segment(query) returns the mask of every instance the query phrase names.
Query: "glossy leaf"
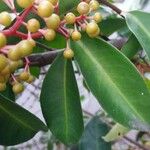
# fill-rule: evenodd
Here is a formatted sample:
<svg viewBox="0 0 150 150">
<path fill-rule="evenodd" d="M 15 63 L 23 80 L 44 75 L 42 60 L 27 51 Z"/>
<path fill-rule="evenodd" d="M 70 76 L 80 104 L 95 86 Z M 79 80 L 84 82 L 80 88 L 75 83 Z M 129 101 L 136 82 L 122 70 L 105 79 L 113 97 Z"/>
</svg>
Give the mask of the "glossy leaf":
<svg viewBox="0 0 150 150">
<path fill-rule="evenodd" d="M 111 150 L 111 143 L 106 142 L 102 139 L 102 135 L 103 136 L 108 132 L 108 128 L 107 125 L 100 120 L 99 117 L 95 117 L 93 118 L 92 118 L 90 122 L 86 125 L 85 130 L 81 139 L 79 143 L 79 150 Z"/>
<path fill-rule="evenodd" d="M 60 55 L 54 62 L 50 68 L 43 83 L 40 99 L 41 101 L 41 105 L 44 117 L 51 132 L 61 141 L 66 144 L 70 144 L 78 142 L 79 139 L 82 134 L 83 128 L 83 124 L 82 113 L 81 109 L 80 102 L 79 94 L 76 81 L 74 74 L 73 68 L 71 62 L 64 59 L 62 55 Z"/>
<path fill-rule="evenodd" d="M 69 11 L 70 11 L 75 7 L 76 7 L 79 2 L 80 4 L 80 0 L 71 0 L 73 1 L 69 0 L 60 0 L 59 2 L 59 6 L 60 14 L 64 14 Z"/>
<path fill-rule="evenodd" d="M 40 74 L 40 69 L 41 71 L 40 67 L 30 67 L 30 71 L 31 75 L 32 75 L 38 78 Z"/>
<path fill-rule="evenodd" d="M 148 13 L 140 11 L 133 11 L 129 13 L 126 16 L 126 18 L 127 24 L 129 28 L 133 33 L 136 37 L 146 52 L 149 58 L 150 58 L 150 45 L 149 47 L 150 39 L 150 13 Z"/>
<path fill-rule="evenodd" d="M 109 142 L 117 140 L 121 138 L 127 133 L 129 132 L 129 129 L 117 123 L 118 124 L 115 124 L 112 128 L 103 138 L 106 142 Z"/>
<path fill-rule="evenodd" d="M 125 23 L 124 19 L 118 18 L 114 17 L 116 18 L 107 18 L 103 20 L 101 20 L 103 21 L 99 23 L 99 28 L 100 26 L 101 32 L 102 34 L 108 36 L 117 31 L 125 27 L 126 27 L 126 23 Z"/>
<path fill-rule="evenodd" d="M 12 90 L 12 85 L 8 83 L 7 84 L 6 89 L 2 92 L 0 92 L 0 94 L 6 97 L 12 101 L 15 101 L 16 99 L 14 92 Z"/>
<path fill-rule="evenodd" d="M 142 50 L 141 46 L 135 36 L 132 34 L 129 38 L 128 40 L 124 45 L 121 50 L 121 51 L 124 55 L 130 59 L 132 59 L 137 53 L 141 48 Z"/>
<path fill-rule="evenodd" d="M 150 94 L 145 84 L 143 79 L 137 70 L 125 56 L 123 55 L 116 49 L 106 42 L 101 39 L 91 39 L 87 36 L 83 36 L 81 41 L 75 42 L 70 41 L 71 47 L 75 53 L 75 57 L 80 67 L 82 73 L 91 91 L 95 95 L 102 106 L 108 113 L 110 115 L 118 122 L 123 125 L 130 128 L 135 128 L 141 130 L 150 130 L 150 119 L 149 115 L 150 111 L 150 99 L 149 101 Z"/>
<path fill-rule="evenodd" d="M 0 94 L 0 134 L 0 145 L 4 145 L 8 146 L 11 145 L 15 145 L 26 141 L 30 139 L 40 130 L 47 131 L 47 127 L 43 124 L 44 123 L 32 114 L 15 103 L 11 101 L 5 97 Z"/>
<path fill-rule="evenodd" d="M 0 12 L 4 11 L 8 11 L 9 9 L 7 5 L 1 0 L 0 1 Z"/>
</svg>

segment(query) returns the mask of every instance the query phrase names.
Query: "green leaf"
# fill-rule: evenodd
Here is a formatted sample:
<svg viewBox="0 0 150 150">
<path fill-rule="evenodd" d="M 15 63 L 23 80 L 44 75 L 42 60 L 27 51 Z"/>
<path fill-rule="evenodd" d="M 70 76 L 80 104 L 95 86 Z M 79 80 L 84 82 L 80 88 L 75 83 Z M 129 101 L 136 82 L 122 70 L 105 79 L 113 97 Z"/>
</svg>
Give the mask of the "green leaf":
<svg viewBox="0 0 150 150">
<path fill-rule="evenodd" d="M 30 67 L 30 71 L 31 75 L 32 75 L 38 78 L 40 74 L 40 67 Z"/>
<path fill-rule="evenodd" d="M 99 117 L 93 117 L 90 122 L 86 125 L 85 130 L 81 139 L 79 143 L 79 150 L 111 150 L 111 143 L 108 143 L 103 140 L 102 137 L 103 136 L 108 132 L 108 128 L 107 125 L 100 120 Z"/>
<path fill-rule="evenodd" d="M 51 132 L 61 141 L 66 144 L 70 144 L 78 142 L 79 139 L 82 134 L 83 128 L 83 121 L 81 108 L 80 103 L 80 99 L 77 85 L 73 69 L 72 64 L 70 60 L 65 60 L 61 54 L 54 62 L 50 68 L 43 83 L 40 99 L 41 101 L 41 105 L 44 117 Z"/>
<path fill-rule="evenodd" d="M 80 0 L 71 0 L 73 1 L 69 0 L 60 0 L 59 2 L 59 6 L 60 14 L 64 14 L 69 11 L 73 9 L 73 8 L 77 6 L 78 3 L 80 3 Z"/>
<path fill-rule="evenodd" d="M 129 129 L 125 127 L 120 124 L 116 123 L 112 128 L 103 138 L 106 142 L 109 142 L 117 140 L 121 138 L 127 133 L 129 132 Z"/>
<path fill-rule="evenodd" d="M 148 13 L 140 11 L 133 11 L 129 13 L 126 16 L 126 18 L 127 24 L 129 28 L 133 33 L 136 37 L 146 52 L 149 58 L 150 58 L 150 45 L 149 47 L 150 39 L 150 13 Z"/>
<path fill-rule="evenodd" d="M 101 39 L 91 39 L 86 36 L 82 36 L 82 40 L 77 42 L 71 42 L 71 47 L 74 51 L 75 55 L 75 59 L 76 59 L 80 67 L 82 73 L 91 91 L 95 95 L 102 106 L 108 113 L 110 115 L 118 122 L 126 127 L 139 129 L 140 130 L 150 130 L 150 119 L 149 115 L 150 111 L 150 99 L 149 101 L 150 94 L 147 88 L 143 79 L 137 70 L 126 57 L 119 52 L 119 51 L 109 44 Z"/>
<path fill-rule="evenodd" d="M 4 11 L 8 11 L 9 9 L 9 7 L 1 0 L 0 1 L 0 12 Z"/>
<path fill-rule="evenodd" d="M 126 21 L 125 23 L 124 19 L 118 18 L 114 17 L 116 18 L 106 18 L 105 20 L 101 20 L 103 21 L 99 23 L 99 28 L 100 26 L 101 32 L 102 34 L 108 36 L 117 31 L 121 29 L 126 26 Z"/>
<path fill-rule="evenodd" d="M 40 130 L 47 131 L 47 127 L 43 124 L 44 123 L 32 114 L 26 110 L 15 103 L 11 101 L 5 97 L 0 94 L 0 134 L 0 145 L 4 145 L 8 146 L 11 145 L 15 145 L 26 141 L 30 139 Z"/>
<path fill-rule="evenodd" d="M 136 38 L 132 33 L 128 40 L 124 45 L 121 50 L 121 51 L 124 55 L 130 59 L 132 59 L 141 48 L 142 50 L 141 46 Z"/>
<path fill-rule="evenodd" d="M 14 92 L 12 90 L 12 85 L 8 83 L 7 84 L 5 91 L 1 92 L 0 93 L 2 95 L 6 97 L 12 101 L 15 101 L 16 99 Z"/>
</svg>

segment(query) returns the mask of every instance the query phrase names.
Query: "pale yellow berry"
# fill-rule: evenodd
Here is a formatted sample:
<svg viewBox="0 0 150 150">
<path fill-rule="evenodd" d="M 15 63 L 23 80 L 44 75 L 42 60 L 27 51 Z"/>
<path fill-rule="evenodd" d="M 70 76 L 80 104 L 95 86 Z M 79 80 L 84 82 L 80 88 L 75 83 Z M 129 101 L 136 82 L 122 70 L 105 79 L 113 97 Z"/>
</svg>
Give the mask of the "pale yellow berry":
<svg viewBox="0 0 150 150">
<path fill-rule="evenodd" d="M 56 35 L 56 34 L 55 30 L 51 29 L 47 29 L 45 33 L 44 34 L 45 39 L 49 41 L 51 41 L 55 39 Z"/>
<path fill-rule="evenodd" d="M 89 35 L 89 37 L 93 38 L 97 37 L 100 33 L 100 29 L 98 29 L 96 33 L 91 34 L 87 34 Z"/>
<path fill-rule="evenodd" d="M 35 77 L 31 75 L 30 76 L 29 78 L 26 82 L 30 84 L 31 83 L 35 80 Z"/>
<path fill-rule="evenodd" d="M 46 24 L 48 28 L 56 30 L 59 26 L 61 21 L 59 16 L 57 14 L 53 14 L 48 18 L 46 20 Z"/>
<path fill-rule="evenodd" d="M 11 24 L 11 17 L 9 13 L 5 11 L 3 12 L 1 12 L 0 15 L 0 24 L 2 24 L 2 25 L 7 27 L 8 26 Z"/>
<path fill-rule="evenodd" d="M 98 23 L 102 21 L 102 15 L 98 12 L 96 12 L 93 17 L 94 20 Z"/>
<path fill-rule="evenodd" d="M 29 32 L 37 32 L 40 28 L 40 24 L 38 20 L 33 18 L 33 19 L 28 20 L 27 24 L 27 28 Z"/>
<path fill-rule="evenodd" d="M 7 41 L 6 36 L 2 33 L 0 33 L 0 48 L 4 47 L 6 45 Z"/>
<path fill-rule="evenodd" d="M 81 39 L 81 33 L 80 32 L 75 30 L 75 31 L 72 32 L 71 36 L 74 41 L 77 41 Z"/>
<path fill-rule="evenodd" d="M 53 14 L 54 8 L 52 4 L 52 3 L 47 0 L 44 0 L 40 2 L 37 8 L 38 15 L 42 17 L 47 17 L 51 16 L 52 12 Z"/>
<path fill-rule="evenodd" d="M 93 22 L 88 23 L 86 27 L 86 30 L 87 34 L 93 34 L 97 32 L 99 28 L 97 24 L 97 22 L 96 24 L 93 20 Z"/>
<path fill-rule="evenodd" d="M 66 23 L 69 24 L 74 24 L 76 20 L 76 17 L 73 13 L 69 12 L 71 13 L 67 13 L 65 17 Z"/>
<path fill-rule="evenodd" d="M 85 2 L 80 2 L 77 7 L 77 12 L 78 10 L 79 14 L 83 15 L 84 14 L 88 14 L 90 9 L 89 4 Z"/>
<path fill-rule="evenodd" d="M 27 81 L 28 80 L 30 76 L 29 72 L 25 71 L 23 72 L 19 75 L 19 79 L 23 81 Z"/>
<path fill-rule="evenodd" d="M 96 11 L 100 6 L 98 1 L 96 0 L 91 0 L 90 4 L 89 2 L 90 8 L 92 11 Z"/>
<path fill-rule="evenodd" d="M 22 52 L 19 50 L 17 46 L 16 46 L 12 48 L 8 51 L 7 57 L 11 60 L 14 61 L 16 61 L 20 60 L 22 56 Z"/>
<path fill-rule="evenodd" d="M 17 0 L 17 3 L 20 7 L 25 8 L 29 7 L 30 6 L 34 3 L 34 0 Z"/>
<path fill-rule="evenodd" d="M 58 2 L 58 0 L 47 0 L 49 1 L 55 6 Z"/>
<path fill-rule="evenodd" d="M 21 83 L 15 82 L 13 86 L 13 91 L 15 94 L 19 94 L 23 92 L 24 88 L 24 87 Z"/>
<path fill-rule="evenodd" d="M 4 55 L 0 54 L 0 71 L 2 71 L 8 64 L 8 60 L 7 59 Z"/>
<path fill-rule="evenodd" d="M 74 57 L 74 53 L 73 50 L 69 49 L 65 49 L 63 53 L 64 58 L 67 59 L 72 59 Z"/>
</svg>

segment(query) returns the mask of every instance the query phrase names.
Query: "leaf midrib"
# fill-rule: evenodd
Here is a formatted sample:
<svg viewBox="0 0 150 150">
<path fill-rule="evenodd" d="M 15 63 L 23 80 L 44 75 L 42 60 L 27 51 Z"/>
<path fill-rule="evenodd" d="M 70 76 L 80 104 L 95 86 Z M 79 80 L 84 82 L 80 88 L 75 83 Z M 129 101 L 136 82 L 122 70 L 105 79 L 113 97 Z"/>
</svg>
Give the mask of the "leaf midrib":
<svg viewBox="0 0 150 150">
<path fill-rule="evenodd" d="M 2 106 L 0 104 L 0 109 L 1 109 L 12 118 L 14 119 L 25 127 L 31 129 L 33 131 L 35 131 L 32 127 L 26 124 L 22 121 L 19 119 L 14 115 L 7 110 Z"/>
<path fill-rule="evenodd" d="M 65 124 L 65 136 L 67 140 L 68 138 L 68 117 L 67 104 L 67 90 L 66 86 L 67 82 L 66 84 L 67 80 L 66 80 L 67 66 L 67 60 L 65 60 L 64 65 L 64 76 L 63 80 L 64 84 L 64 89 L 63 87 L 64 91 L 64 107 L 65 121 L 64 126 Z"/>
<path fill-rule="evenodd" d="M 134 109 L 134 106 L 133 108 L 127 100 L 126 102 L 126 97 L 118 87 L 116 84 L 115 85 L 112 79 L 111 79 L 105 69 L 98 63 L 97 64 L 96 57 L 92 56 L 94 55 L 90 53 L 90 50 L 87 46 L 83 45 L 83 44 L 80 40 L 78 43 L 81 47 L 83 51 L 84 51 L 86 55 L 88 55 L 91 59 L 97 66 L 101 68 L 102 71 L 100 71 L 104 73 L 106 77 L 112 85 L 116 88 L 119 93 L 123 98 L 127 104 L 131 109 L 132 110 L 134 111 L 132 112 L 136 112 L 134 113 L 138 115 L 142 122 L 143 120 L 145 123 L 145 121 L 141 115 Z"/>
</svg>

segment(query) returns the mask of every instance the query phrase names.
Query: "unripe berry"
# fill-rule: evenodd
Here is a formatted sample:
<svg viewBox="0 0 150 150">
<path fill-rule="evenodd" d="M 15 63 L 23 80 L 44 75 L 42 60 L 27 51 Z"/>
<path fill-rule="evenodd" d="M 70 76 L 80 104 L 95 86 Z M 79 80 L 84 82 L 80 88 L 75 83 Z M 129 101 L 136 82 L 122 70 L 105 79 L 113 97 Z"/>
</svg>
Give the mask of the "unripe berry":
<svg viewBox="0 0 150 150">
<path fill-rule="evenodd" d="M 12 89 L 15 94 L 20 94 L 22 91 L 23 93 L 24 87 L 21 83 L 15 82 L 13 86 L 13 89 Z"/>
<path fill-rule="evenodd" d="M 84 14 L 88 14 L 90 9 L 89 4 L 85 2 L 80 2 L 77 7 L 77 12 L 78 10 L 79 14 L 83 15 Z"/>
<path fill-rule="evenodd" d="M 47 0 L 43 0 L 45 1 L 41 1 L 38 6 L 37 11 L 39 16 L 43 17 L 47 17 L 51 16 L 51 15 L 54 11 L 54 9 L 52 3 Z"/>
<path fill-rule="evenodd" d="M 56 35 L 56 34 L 55 30 L 51 29 L 47 29 L 45 33 L 44 34 L 45 39 L 49 41 L 51 41 L 55 39 Z"/>
<path fill-rule="evenodd" d="M 58 2 L 58 0 L 47 0 L 50 2 L 55 6 Z"/>
<path fill-rule="evenodd" d="M 9 63 L 0 73 L 0 74 L 5 76 L 6 75 L 10 74 L 11 70 L 10 72 L 10 68 Z"/>
<path fill-rule="evenodd" d="M 10 59 L 9 64 L 11 73 L 12 72 L 14 72 L 19 66 L 19 61 L 11 61 Z"/>
<path fill-rule="evenodd" d="M 69 49 L 65 49 L 67 50 L 64 50 L 63 55 L 65 59 L 72 59 L 74 57 L 74 53 L 73 50 Z"/>
<path fill-rule="evenodd" d="M 89 37 L 93 38 L 97 37 L 100 33 L 100 29 L 98 29 L 96 33 L 92 34 L 89 34 L 88 33 Z"/>
<path fill-rule="evenodd" d="M 98 12 L 96 12 L 93 17 L 94 21 L 98 22 L 97 23 L 101 22 L 102 18 L 102 15 Z"/>
<path fill-rule="evenodd" d="M 6 81 L 4 76 L 2 75 L 0 75 L 0 83 L 4 83 Z"/>
<path fill-rule="evenodd" d="M 72 39 L 75 41 L 77 41 L 81 39 L 81 33 L 78 31 L 73 31 L 71 35 Z"/>
<path fill-rule="evenodd" d="M 36 44 L 35 40 L 31 39 L 28 39 L 28 40 L 31 44 L 34 48 L 36 45 Z"/>
<path fill-rule="evenodd" d="M 74 24 L 76 20 L 76 17 L 73 13 L 69 12 L 71 13 L 67 13 L 65 17 L 66 23 L 69 24 Z"/>
<path fill-rule="evenodd" d="M 25 8 L 29 7 L 30 6 L 34 3 L 34 0 L 17 0 L 17 3 L 20 7 Z"/>
<path fill-rule="evenodd" d="M 0 15 L 0 24 L 2 24 L 2 25 L 7 27 L 8 26 L 11 24 L 11 17 L 9 13 L 5 11 L 3 12 L 1 12 Z"/>
<path fill-rule="evenodd" d="M 31 75 L 30 76 L 29 78 L 26 82 L 30 84 L 31 83 L 35 80 L 35 77 Z"/>
<path fill-rule="evenodd" d="M 22 54 L 20 50 L 19 50 L 17 46 L 16 46 L 12 48 L 8 51 L 7 57 L 11 60 L 14 61 L 18 61 L 20 58 L 21 60 Z"/>
<path fill-rule="evenodd" d="M 61 21 L 59 16 L 56 14 L 52 14 L 48 19 L 47 17 L 46 24 L 48 28 L 56 30 L 59 26 Z"/>
<path fill-rule="evenodd" d="M 19 79 L 23 81 L 27 81 L 29 79 L 30 75 L 27 71 L 22 72 L 19 76 Z"/>
<path fill-rule="evenodd" d="M 6 45 L 7 41 L 6 36 L 2 33 L 0 33 L 0 48 L 4 47 Z"/>
<path fill-rule="evenodd" d="M 90 8 L 92 11 L 96 11 L 99 7 L 100 6 L 98 1 L 96 0 L 91 0 L 90 4 L 89 2 Z"/>
<path fill-rule="evenodd" d="M 40 24 L 38 20 L 33 18 L 33 19 L 28 20 L 27 24 L 27 28 L 29 32 L 37 32 L 40 28 Z"/>
<path fill-rule="evenodd" d="M 6 83 L 0 83 L 0 92 L 5 90 L 6 88 Z"/>
<path fill-rule="evenodd" d="M 97 32 L 99 28 L 97 24 L 95 22 L 91 22 L 87 24 L 86 29 L 87 34 L 93 34 Z"/>
<path fill-rule="evenodd" d="M 8 63 L 7 59 L 4 55 L 0 54 L 0 71 L 1 71 L 6 67 Z"/>
<path fill-rule="evenodd" d="M 32 53 L 33 49 L 33 45 L 31 44 L 29 40 L 23 40 L 20 42 L 19 43 L 17 46 L 20 51 L 22 55 L 22 57 L 24 57 L 28 56 Z"/>
</svg>

